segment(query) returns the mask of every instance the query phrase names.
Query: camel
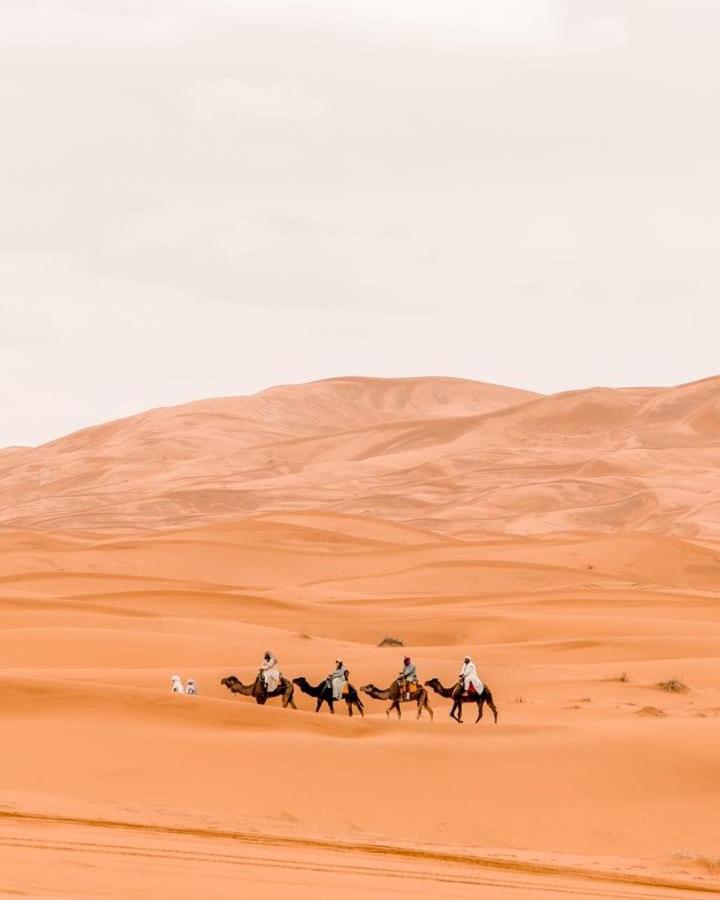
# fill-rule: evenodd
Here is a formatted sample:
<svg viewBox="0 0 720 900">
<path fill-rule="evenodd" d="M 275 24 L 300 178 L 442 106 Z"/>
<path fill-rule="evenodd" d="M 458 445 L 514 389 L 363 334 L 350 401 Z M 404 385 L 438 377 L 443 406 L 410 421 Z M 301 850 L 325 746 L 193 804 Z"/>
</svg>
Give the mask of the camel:
<svg viewBox="0 0 720 900">
<path fill-rule="evenodd" d="M 258 705 L 264 705 L 269 698 L 282 697 L 282 704 L 283 708 L 291 707 L 293 709 L 298 709 L 293 699 L 294 691 L 294 686 L 287 678 L 281 676 L 278 688 L 270 692 L 267 691 L 260 674 L 258 674 L 253 684 L 243 684 L 234 674 L 221 679 L 221 684 L 228 688 L 231 692 L 254 697 Z"/>
<path fill-rule="evenodd" d="M 438 678 L 433 678 L 425 682 L 426 686 L 431 688 L 439 695 L 453 700 L 453 705 L 449 716 L 462 725 L 462 709 L 463 703 L 477 703 L 478 714 L 475 723 L 477 724 L 483 716 L 483 707 L 486 702 L 494 714 L 494 722 L 497 723 L 498 717 L 498 712 L 493 699 L 492 693 L 485 684 L 481 695 L 464 693 L 459 682 L 448 688 L 444 687 Z"/>
<path fill-rule="evenodd" d="M 293 679 L 293 684 L 298 686 L 303 693 L 315 698 L 317 702 L 315 711 L 319 712 L 323 703 L 327 703 L 331 713 L 334 713 L 334 703 L 338 702 L 333 699 L 332 687 L 325 680 L 316 685 L 312 685 L 303 677 L 297 677 Z M 353 717 L 353 707 L 356 707 L 360 715 L 364 717 L 364 705 L 355 688 L 348 681 L 347 686 L 347 692 L 342 698 L 346 703 L 349 716 Z"/>
<path fill-rule="evenodd" d="M 418 684 L 417 690 L 406 700 L 400 685 L 396 679 L 388 689 L 381 689 L 372 684 L 362 686 L 361 690 L 375 699 L 390 700 L 391 704 L 386 711 L 387 717 L 395 709 L 399 718 L 401 718 L 400 704 L 413 701 L 417 702 L 417 719 L 421 718 L 423 710 L 427 710 L 432 722 L 433 718 L 433 711 L 429 704 L 429 695 L 426 688 Z"/>
</svg>

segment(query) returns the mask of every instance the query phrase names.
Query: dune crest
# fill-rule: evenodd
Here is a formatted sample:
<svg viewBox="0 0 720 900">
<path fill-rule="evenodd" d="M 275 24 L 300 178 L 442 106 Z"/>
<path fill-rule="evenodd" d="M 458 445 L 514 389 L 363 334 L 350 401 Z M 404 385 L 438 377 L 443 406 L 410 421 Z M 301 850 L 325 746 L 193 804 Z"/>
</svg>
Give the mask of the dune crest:
<svg viewBox="0 0 720 900">
<path fill-rule="evenodd" d="M 207 524 L 278 511 L 319 511 L 372 517 L 448 534 L 481 533 L 539 534 L 578 530 L 601 532 L 637 530 L 702 539 L 720 539 L 720 498 L 712 476 L 720 450 L 720 378 L 672 388 L 592 389 L 547 396 L 475 382 L 438 378 L 398 379 L 345 378 L 271 389 L 251 397 L 216 399 L 152 411 L 78 432 L 37 448 L 13 450 L 0 455 L 1 525 L 52 530 L 84 529 L 129 532 Z"/>
</svg>

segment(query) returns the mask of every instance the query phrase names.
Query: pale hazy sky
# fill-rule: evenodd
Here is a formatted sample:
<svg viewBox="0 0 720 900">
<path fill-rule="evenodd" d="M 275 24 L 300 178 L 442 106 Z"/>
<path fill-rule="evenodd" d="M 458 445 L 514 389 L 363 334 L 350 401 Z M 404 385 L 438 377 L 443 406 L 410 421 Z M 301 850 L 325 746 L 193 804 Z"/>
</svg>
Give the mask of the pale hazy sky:
<svg viewBox="0 0 720 900">
<path fill-rule="evenodd" d="M 0 0 L 0 444 L 37 443 L 79 427 L 156 406 L 342 374 L 393 375 L 447 374 L 549 391 L 600 384 L 668 384 L 708 376 L 720 370 L 720 52 L 720 2 L 711 0 L 162 0 Z"/>
</svg>

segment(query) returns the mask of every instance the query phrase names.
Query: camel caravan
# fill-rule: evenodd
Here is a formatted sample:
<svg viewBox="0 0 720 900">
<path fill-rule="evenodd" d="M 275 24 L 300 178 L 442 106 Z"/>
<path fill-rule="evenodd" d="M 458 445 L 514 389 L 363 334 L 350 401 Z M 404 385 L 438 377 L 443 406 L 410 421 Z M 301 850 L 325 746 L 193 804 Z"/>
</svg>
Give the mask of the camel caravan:
<svg viewBox="0 0 720 900">
<path fill-rule="evenodd" d="M 436 676 L 421 684 L 415 665 L 409 657 L 405 657 L 402 670 L 388 688 L 380 688 L 371 683 L 361 686 L 360 691 L 373 699 L 390 702 L 385 712 L 389 718 L 394 710 L 401 719 L 401 704 L 415 703 L 418 720 L 426 711 L 432 722 L 434 714 L 429 702 L 430 690 L 452 701 L 450 717 L 459 723 L 463 723 L 463 705 L 474 704 L 477 710 L 476 724 L 482 719 L 485 703 L 490 709 L 497 724 L 498 714 L 491 691 L 479 678 L 475 664 L 470 657 L 465 657 L 456 682 L 446 688 Z M 359 692 L 349 681 L 349 671 L 341 660 L 336 660 L 335 669 L 320 683 L 314 684 L 302 676 L 290 680 L 281 673 L 278 660 L 270 651 L 266 651 L 254 682 L 244 685 L 234 674 L 223 678 L 220 683 L 233 693 L 253 697 L 258 705 L 264 705 L 269 699 L 280 698 L 283 707 L 297 708 L 294 698 L 296 686 L 302 693 L 316 699 L 315 711 L 319 712 L 324 704 L 333 714 L 335 705 L 344 701 L 349 717 L 355 712 L 364 717 L 365 706 Z"/>
</svg>

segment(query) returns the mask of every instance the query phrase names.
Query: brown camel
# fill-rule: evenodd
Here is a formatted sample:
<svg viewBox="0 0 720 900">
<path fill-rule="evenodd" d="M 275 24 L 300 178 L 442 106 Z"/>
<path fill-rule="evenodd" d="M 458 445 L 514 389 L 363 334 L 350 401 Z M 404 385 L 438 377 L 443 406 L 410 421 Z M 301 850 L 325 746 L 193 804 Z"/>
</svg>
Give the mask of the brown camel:
<svg viewBox="0 0 720 900">
<path fill-rule="evenodd" d="M 264 705 L 268 699 L 281 696 L 283 708 L 290 707 L 297 710 L 293 697 L 295 688 L 291 681 L 281 675 L 279 686 L 269 693 L 260 674 L 258 674 L 254 683 L 245 685 L 234 675 L 227 676 L 221 680 L 221 684 L 228 688 L 231 692 L 254 697 L 257 704 Z"/>
<path fill-rule="evenodd" d="M 492 693 L 485 684 L 481 695 L 464 693 L 459 682 L 448 688 L 444 687 L 438 678 L 433 678 L 424 683 L 441 696 L 453 699 L 453 705 L 449 716 L 462 725 L 462 709 L 463 703 L 477 703 L 478 714 L 475 723 L 478 723 L 483 716 L 483 707 L 486 702 L 493 713 L 495 724 L 498 719 L 498 712 L 493 699 Z"/>
<path fill-rule="evenodd" d="M 386 711 L 387 717 L 395 709 L 399 718 L 401 718 L 400 704 L 415 701 L 417 705 L 417 719 L 421 718 L 423 710 L 427 710 L 432 722 L 433 718 L 433 711 L 429 704 L 429 695 L 427 689 L 420 685 L 417 686 L 417 690 L 407 699 L 397 679 L 386 689 L 381 689 L 372 684 L 362 686 L 360 690 L 377 700 L 390 700 L 391 704 Z"/>
</svg>

